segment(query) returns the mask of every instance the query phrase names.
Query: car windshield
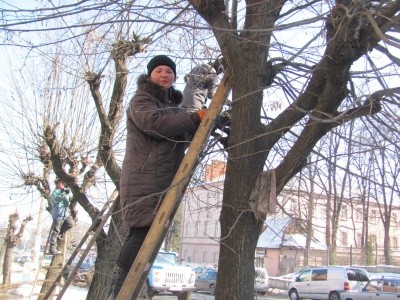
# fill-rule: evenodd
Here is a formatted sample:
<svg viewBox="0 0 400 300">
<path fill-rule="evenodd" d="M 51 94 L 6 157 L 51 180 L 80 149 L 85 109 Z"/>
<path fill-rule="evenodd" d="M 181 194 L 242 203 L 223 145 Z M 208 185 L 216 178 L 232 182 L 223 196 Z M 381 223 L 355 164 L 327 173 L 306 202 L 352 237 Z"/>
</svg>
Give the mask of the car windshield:
<svg viewBox="0 0 400 300">
<path fill-rule="evenodd" d="M 158 262 L 164 263 L 168 263 L 174 265 L 178 264 L 177 263 L 176 255 L 171 253 L 158 253 L 158 254 L 155 261 Z"/>
</svg>

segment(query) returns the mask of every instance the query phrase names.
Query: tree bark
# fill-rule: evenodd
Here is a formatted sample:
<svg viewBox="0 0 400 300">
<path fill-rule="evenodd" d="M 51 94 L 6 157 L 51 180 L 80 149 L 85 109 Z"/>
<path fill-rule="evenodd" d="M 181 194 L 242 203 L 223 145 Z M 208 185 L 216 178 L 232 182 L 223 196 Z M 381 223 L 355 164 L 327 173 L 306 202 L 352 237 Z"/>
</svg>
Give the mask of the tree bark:
<svg viewBox="0 0 400 300">
<path fill-rule="evenodd" d="M 13 247 L 15 246 L 8 245 L 10 246 L 6 246 L 6 248 L 3 265 L 3 284 L 6 285 L 11 283 L 11 279 L 12 265 L 12 257 Z"/>
<path fill-rule="evenodd" d="M 14 247 L 21 243 L 21 239 L 22 239 L 25 228 L 28 222 L 32 220 L 31 216 L 26 217 L 22 222 L 19 231 L 17 232 L 16 222 L 19 218 L 18 213 L 14 213 L 9 216 L 9 223 L 5 240 L 5 253 L 3 265 L 3 284 L 9 284 L 10 282 L 12 269 L 12 253 Z"/>
</svg>

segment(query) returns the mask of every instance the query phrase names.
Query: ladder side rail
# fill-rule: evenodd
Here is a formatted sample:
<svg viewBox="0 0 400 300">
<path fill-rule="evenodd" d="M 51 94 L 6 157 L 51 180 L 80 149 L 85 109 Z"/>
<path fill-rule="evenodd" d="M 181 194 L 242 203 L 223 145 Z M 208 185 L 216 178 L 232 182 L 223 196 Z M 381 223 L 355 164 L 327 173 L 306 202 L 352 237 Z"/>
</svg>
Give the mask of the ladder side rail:
<svg viewBox="0 0 400 300">
<path fill-rule="evenodd" d="M 39 264 L 35 277 L 35 281 L 33 285 L 31 293 L 29 299 L 33 299 L 32 298 L 34 294 L 34 291 L 36 284 L 37 283 L 40 272 L 41 271 L 44 258 L 44 257 L 48 251 L 49 244 L 50 238 L 52 231 L 53 230 L 50 230 L 47 238 L 45 246 L 43 252 L 43 256 L 41 256 Z"/>
<path fill-rule="evenodd" d="M 42 264 L 44 257 L 43 255 L 42 257 L 40 257 L 38 268 L 36 272 L 35 277 L 33 284 L 33 285 L 29 298 L 31 300 L 34 294 L 34 290 L 37 284 L 39 275 L 40 273 L 41 268 L 42 270 Z"/>
<path fill-rule="evenodd" d="M 44 298 L 47 299 L 51 294 L 67 269 L 68 268 L 71 270 L 70 275 L 64 285 L 62 291 L 58 295 L 57 299 L 61 299 L 61 297 L 65 292 L 69 285 L 72 281 L 83 261 L 86 255 L 90 250 L 90 248 L 93 244 L 96 238 L 101 231 L 108 218 L 117 206 L 117 201 L 115 201 L 116 196 L 118 192 L 117 188 L 111 195 L 101 211 L 100 211 L 95 220 L 89 228 L 84 236 L 78 244 L 68 260 L 61 269 L 58 275 L 49 289 Z M 92 232 L 95 226 L 98 226 L 90 241 L 89 242 L 90 246 L 85 249 L 81 256 L 82 260 L 80 259 L 73 269 L 71 268 L 74 260 L 78 253 L 81 252 L 82 247 L 85 242 L 90 235 L 89 233 Z M 101 221 L 98 218 L 102 216 L 109 206 L 112 198 L 113 200 L 112 205 L 109 211 Z M 75 274 L 72 272 L 75 271 Z"/>
<path fill-rule="evenodd" d="M 226 72 L 213 98 L 205 116 L 202 121 L 176 174 L 170 188 L 167 193 L 144 241 L 135 260 L 117 297 L 117 300 L 136 299 L 150 271 L 153 262 L 159 250 L 162 243 L 162 239 L 165 235 L 169 227 L 171 218 L 172 220 L 177 207 L 177 203 L 180 199 L 183 190 L 187 185 L 188 179 L 205 146 L 213 121 L 222 108 L 224 102 L 230 91 L 230 82 L 228 72 Z"/>
<path fill-rule="evenodd" d="M 107 213 L 109 214 L 106 214 L 107 218 L 103 218 L 102 222 L 101 222 L 96 231 L 92 236 L 85 249 L 82 253 L 78 261 L 74 267 L 75 268 L 71 269 L 70 274 L 66 282 L 65 282 L 63 287 L 59 293 L 56 299 L 60 300 L 66 291 L 66 290 L 70 284 L 73 280 L 82 263 L 85 259 L 100 232 L 102 231 L 103 227 L 111 213 Z M 76 249 L 77 253 L 81 249 Z M 62 277 L 62 272 L 61 275 Z"/>
<path fill-rule="evenodd" d="M 73 280 L 86 256 L 89 252 L 91 248 L 96 240 L 97 236 L 99 235 L 108 219 L 112 214 L 112 213 L 118 205 L 117 201 L 114 201 L 109 211 L 105 214 L 96 230 L 87 244 L 86 248 L 81 252 L 81 255 L 78 261 L 74 267 L 70 272 L 70 274 L 67 280 L 64 284 L 56 299 L 60 300 L 66 291 L 68 287 Z M 118 194 L 118 190 L 115 190 L 110 197 L 110 199 L 114 198 L 115 199 Z M 80 252 L 81 248 L 75 248 L 76 253 Z M 60 277 L 64 274 L 61 271 L 59 275 Z"/>
</svg>

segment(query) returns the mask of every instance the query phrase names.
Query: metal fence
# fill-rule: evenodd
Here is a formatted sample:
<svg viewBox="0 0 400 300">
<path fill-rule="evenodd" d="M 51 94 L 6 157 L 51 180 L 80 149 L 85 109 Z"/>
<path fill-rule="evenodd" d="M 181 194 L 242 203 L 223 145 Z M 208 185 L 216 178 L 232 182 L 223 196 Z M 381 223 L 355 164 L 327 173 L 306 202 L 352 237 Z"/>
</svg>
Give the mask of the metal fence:
<svg viewBox="0 0 400 300">
<path fill-rule="evenodd" d="M 384 265 L 389 265 L 397 267 L 400 267 L 400 250 L 391 250 L 390 252 L 389 263 L 386 261 L 383 248 L 379 248 L 368 251 L 364 248 L 346 247 L 338 247 L 334 248 L 330 248 L 326 251 L 320 250 L 313 250 L 309 251 L 308 261 L 307 266 L 345 265 L 371 266 Z M 292 265 L 294 272 L 305 267 L 304 253 L 303 249 L 298 249 L 291 262 L 286 261 L 289 265 L 294 264 Z"/>
</svg>

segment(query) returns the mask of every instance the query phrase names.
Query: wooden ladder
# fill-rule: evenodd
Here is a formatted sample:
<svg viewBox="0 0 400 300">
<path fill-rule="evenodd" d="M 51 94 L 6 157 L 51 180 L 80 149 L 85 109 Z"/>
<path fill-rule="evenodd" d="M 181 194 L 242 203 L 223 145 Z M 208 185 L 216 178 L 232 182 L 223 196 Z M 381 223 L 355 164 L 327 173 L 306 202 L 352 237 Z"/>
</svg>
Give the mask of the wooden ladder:
<svg viewBox="0 0 400 300">
<path fill-rule="evenodd" d="M 155 259 L 177 210 L 181 199 L 184 192 L 190 179 L 192 172 L 197 164 L 204 148 L 215 118 L 220 111 L 230 91 L 230 85 L 228 72 L 226 72 L 211 102 L 206 114 L 201 123 L 180 166 L 154 220 L 134 262 L 118 295 L 117 300 L 137 299 L 149 273 L 152 265 Z"/>
<path fill-rule="evenodd" d="M 35 277 L 33 285 L 30 296 L 30 300 L 35 296 L 39 296 L 38 300 L 40 296 L 43 296 L 47 293 L 34 293 L 34 291 L 37 285 L 40 285 L 47 284 L 54 281 L 53 279 L 39 279 L 39 275 L 42 269 L 43 270 L 47 270 L 47 273 L 56 271 L 57 273 L 62 267 L 62 263 L 60 266 L 60 262 L 64 262 L 65 260 L 66 246 L 65 242 L 61 244 L 63 247 L 62 256 L 60 255 L 58 256 L 62 257 L 61 260 L 56 258 L 48 251 L 49 247 L 49 243 L 50 237 L 52 233 L 52 230 L 50 230 L 46 243 L 43 253 L 39 260 L 39 266 L 37 271 Z M 49 255 L 53 256 L 51 263 L 49 266 L 43 266 L 43 262 L 45 258 L 45 256 L 49 256 Z M 53 296 L 57 295 L 53 293 L 52 296 Z M 47 274 L 46 277 L 48 277 Z M 55 263 L 56 265 L 53 264 Z"/>
<path fill-rule="evenodd" d="M 118 204 L 118 201 L 115 201 L 119 192 L 115 189 L 103 207 L 94 221 L 78 244 L 68 260 L 63 267 L 53 266 L 45 267 L 41 267 L 45 269 L 54 269 L 59 268 L 60 270 L 55 280 L 50 280 L 52 284 L 44 295 L 44 299 L 46 300 L 53 296 L 57 296 L 56 300 L 60 300 L 73 280 L 85 258 L 91 249 L 97 237 L 101 232 L 105 224 L 114 211 Z M 63 275 L 68 269 L 70 269 L 70 273 L 65 283 L 61 285 L 61 279 Z M 74 266 L 72 263 L 78 254 L 81 254 L 78 261 Z M 54 290 L 57 286 L 62 288 L 58 294 L 54 294 Z M 65 256 L 65 250 L 64 248 L 63 255 Z M 89 239 L 85 247 L 85 242 Z M 66 260 L 63 257 L 63 262 Z M 43 294 L 36 294 L 40 296 Z"/>
</svg>

